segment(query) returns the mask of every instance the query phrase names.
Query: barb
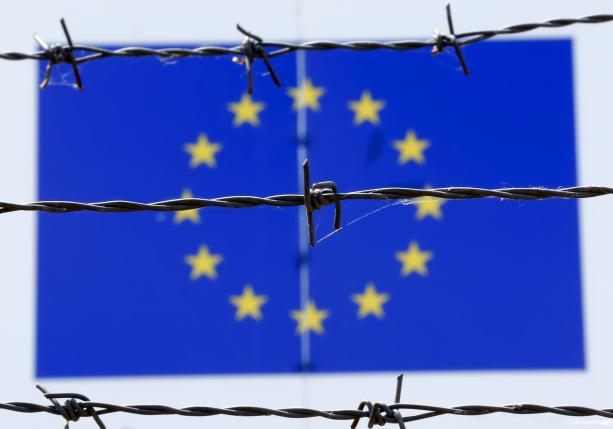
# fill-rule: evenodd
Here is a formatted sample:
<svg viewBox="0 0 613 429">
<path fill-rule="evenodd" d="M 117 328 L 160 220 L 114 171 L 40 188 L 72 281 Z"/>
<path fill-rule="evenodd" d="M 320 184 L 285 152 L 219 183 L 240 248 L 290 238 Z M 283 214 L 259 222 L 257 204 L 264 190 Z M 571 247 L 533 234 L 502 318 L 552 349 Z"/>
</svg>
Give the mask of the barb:
<svg viewBox="0 0 613 429">
<path fill-rule="evenodd" d="M 245 37 L 241 47 L 244 53 L 244 59 L 239 57 L 234 57 L 232 61 L 245 65 L 247 71 L 248 83 L 247 92 L 250 96 L 253 92 L 253 83 L 252 64 L 257 58 L 261 58 L 264 62 L 273 82 L 278 88 L 282 85 L 270 61 L 267 53 L 263 45 L 263 39 L 246 30 L 237 23 L 236 27 Z"/>
<path fill-rule="evenodd" d="M 65 420 L 65 429 L 69 429 L 69 422 L 76 422 L 82 417 L 93 417 L 95 421 L 100 429 L 106 429 L 106 427 L 100 418 L 95 408 L 78 401 L 84 401 L 89 402 L 90 400 L 87 396 L 73 393 L 49 393 L 45 387 L 41 385 L 36 385 L 36 388 L 42 392 L 46 398 L 50 400 L 57 414 L 62 416 Z M 67 399 L 63 407 L 56 399 Z"/>
<path fill-rule="evenodd" d="M 83 89 L 82 81 L 78 67 L 77 60 L 74 55 L 75 48 L 64 18 L 60 18 L 60 22 L 67 42 L 67 46 L 57 45 L 48 46 L 41 37 L 36 34 L 33 36 L 38 45 L 45 51 L 41 53 L 48 61 L 43 80 L 40 85 L 40 88 L 43 89 L 47 87 L 50 81 L 52 72 L 54 66 L 64 63 L 71 64 L 75 78 L 76 86 L 79 90 Z"/>
<path fill-rule="evenodd" d="M 569 417 L 580 417 L 597 416 L 613 420 L 613 409 L 598 409 L 580 406 L 550 406 L 531 404 L 523 404 L 499 406 L 479 405 L 469 405 L 454 407 L 448 407 L 403 403 L 386 404 L 362 401 L 357 409 L 329 410 L 321 410 L 306 408 L 284 408 L 278 409 L 253 406 L 238 406 L 226 408 L 207 406 L 194 406 L 178 408 L 167 405 L 121 405 L 92 401 L 87 396 L 76 393 L 50 393 L 43 387 L 37 386 L 52 403 L 52 406 L 26 402 L 14 402 L 0 403 L 0 409 L 20 413 L 46 413 L 63 417 L 67 422 L 75 422 L 82 418 L 92 417 L 100 429 L 106 429 L 100 418 L 101 414 L 122 413 L 149 416 L 172 415 L 194 417 L 206 417 L 220 415 L 239 417 L 274 416 L 292 419 L 314 418 L 316 417 L 341 421 L 352 421 L 351 428 L 355 429 L 360 420 L 367 419 L 369 429 L 375 425 L 382 426 L 388 423 L 399 425 L 400 429 L 404 429 L 406 423 L 444 415 L 465 416 L 480 416 L 500 413 L 518 415 L 551 414 Z M 399 376 L 397 383 L 397 400 L 400 393 L 402 378 Z M 62 406 L 56 399 L 67 399 Z M 412 414 L 403 416 L 403 412 Z"/>
<path fill-rule="evenodd" d="M 90 203 L 67 201 L 41 201 L 23 204 L 0 201 L 0 214 L 18 211 L 34 211 L 54 213 L 65 213 L 81 211 L 103 212 L 108 213 L 149 211 L 172 212 L 210 207 L 233 208 L 249 208 L 263 205 L 281 207 L 304 206 L 306 211 L 310 245 L 314 246 L 316 242 L 313 221 L 313 212 L 329 204 L 335 204 L 334 229 L 341 228 L 341 202 L 349 200 L 407 200 L 428 197 L 457 200 L 466 199 L 497 198 L 515 200 L 538 200 L 554 198 L 571 199 L 591 198 L 613 194 L 613 187 L 583 186 L 552 189 L 535 187 L 531 188 L 508 188 L 490 189 L 467 187 L 454 187 L 427 189 L 409 188 L 378 188 L 339 193 L 333 181 L 318 182 L 310 185 L 310 174 L 308 160 L 303 163 L 304 185 L 304 194 L 283 194 L 264 197 L 254 196 L 229 196 L 213 198 L 182 198 L 149 203 L 118 200 Z"/>
<path fill-rule="evenodd" d="M 341 207 L 340 200 L 337 196 L 337 187 L 334 182 L 328 181 L 316 183 L 309 187 L 310 181 L 310 172 L 308 160 L 305 160 L 303 164 L 303 173 L 304 193 L 303 200 L 306 211 L 307 224 L 309 240 L 309 244 L 314 247 L 316 243 L 315 230 L 313 222 L 313 212 L 321 208 L 326 205 L 333 203 L 335 204 L 335 210 L 334 227 L 336 231 L 341 228 Z"/>
<path fill-rule="evenodd" d="M 458 43 L 457 37 L 455 33 L 454 28 L 450 5 L 447 3 L 446 10 L 449 34 L 443 34 L 436 30 L 434 36 L 435 44 L 432 49 L 431 54 L 436 55 L 442 53 L 446 46 L 452 46 L 462 68 L 463 72 L 466 76 L 470 75 L 465 59 Z"/>
<path fill-rule="evenodd" d="M 125 58 L 140 57 L 156 57 L 164 59 L 179 59 L 191 57 L 216 57 L 229 55 L 238 59 L 236 61 L 246 66 L 248 77 L 248 91 L 253 91 L 252 72 L 252 63 L 258 58 L 262 59 L 275 85 L 280 86 L 280 81 L 270 62 L 270 58 L 288 54 L 298 51 L 326 51 L 335 50 L 368 51 L 381 50 L 404 51 L 430 49 L 434 55 L 441 52 L 447 47 L 452 47 L 465 74 L 469 74 L 466 62 L 460 48 L 496 37 L 528 32 L 545 28 L 557 28 L 580 24 L 599 24 L 613 21 L 613 15 L 601 14 L 571 19 L 566 18 L 549 20 L 538 23 L 530 23 L 514 25 L 494 30 L 475 31 L 455 34 L 450 7 L 448 4 L 446 10 L 449 35 L 436 32 L 431 40 L 404 40 L 387 42 L 365 41 L 336 42 L 332 41 L 312 41 L 301 43 L 267 41 L 237 25 L 238 30 L 246 37 L 242 44 L 229 48 L 214 46 L 203 46 L 192 49 L 177 48 L 173 47 L 157 49 L 142 47 L 125 47 L 113 50 L 87 45 L 74 45 L 62 19 L 62 24 L 68 45 L 55 45 L 50 48 L 37 37 L 37 41 L 43 50 L 35 53 L 8 52 L 0 53 L 0 59 L 14 61 L 29 60 L 48 61 L 48 66 L 41 89 L 47 85 L 51 67 L 62 62 L 72 64 L 78 88 L 82 88 L 80 76 L 77 68 L 77 64 L 113 57 Z M 74 52 L 79 52 L 80 56 L 75 56 Z"/>
</svg>

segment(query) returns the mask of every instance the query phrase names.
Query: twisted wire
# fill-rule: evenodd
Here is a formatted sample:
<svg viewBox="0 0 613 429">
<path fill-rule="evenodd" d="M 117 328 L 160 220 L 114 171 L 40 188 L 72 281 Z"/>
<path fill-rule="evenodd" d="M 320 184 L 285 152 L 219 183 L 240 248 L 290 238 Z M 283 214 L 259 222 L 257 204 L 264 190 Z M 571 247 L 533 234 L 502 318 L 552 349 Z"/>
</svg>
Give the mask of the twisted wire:
<svg viewBox="0 0 613 429">
<path fill-rule="evenodd" d="M 45 413 L 62 416 L 66 421 L 75 421 L 84 417 L 94 417 L 100 427 L 105 428 L 99 416 L 114 413 L 122 413 L 149 416 L 172 415 L 194 417 L 207 417 L 221 415 L 238 417 L 274 416 L 283 418 L 298 419 L 319 417 L 331 420 L 354 421 L 353 428 L 361 419 L 368 419 L 369 427 L 391 423 L 401 424 L 444 415 L 465 416 L 480 416 L 500 413 L 518 415 L 551 414 L 570 417 L 581 417 L 596 416 L 610 419 L 613 418 L 613 409 L 599 409 L 581 406 L 549 406 L 533 404 L 523 404 L 499 406 L 481 405 L 468 405 L 452 407 L 403 403 L 385 404 L 366 401 L 361 403 L 359 409 L 323 410 L 308 408 L 282 408 L 278 409 L 254 406 L 239 406 L 224 408 L 205 406 L 194 406 L 179 408 L 166 405 L 120 405 L 89 400 L 86 396 L 75 393 L 48 393 L 44 396 L 53 402 L 53 406 L 26 402 L 14 402 L 0 403 L 0 409 L 20 413 Z M 58 402 L 57 398 L 68 398 L 63 405 Z M 413 415 L 402 415 L 402 412 L 413 412 Z"/>
<path fill-rule="evenodd" d="M 239 417 L 275 416 L 283 418 L 297 419 L 318 417 L 333 420 L 352 420 L 351 429 L 355 429 L 361 419 L 367 419 L 369 429 L 375 425 L 382 426 L 387 423 L 398 424 L 400 429 L 406 429 L 405 423 L 444 415 L 469 416 L 477 416 L 501 413 L 518 415 L 551 414 L 573 417 L 597 416 L 607 418 L 613 418 L 613 409 L 598 409 L 580 406 L 559 406 L 555 407 L 531 404 L 508 405 L 504 406 L 470 405 L 449 408 L 438 406 L 400 403 L 403 380 L 402 374 L 397 377 L 394 404 L 388 405 L 381 402 L 362 401 L 356 409 L 322 410 L 307 408 L 269 408 L 254 406 L 240 406 L 225 408 L 206 406 L 194 406 L 179 408 L 166 405 L 121 405 L 92 401 L 87 396 L 77 393 L 50 393 L 44 386 L 36 386 L 53 405 L 49 406 L 26 402 L 14 402 L 0 403 L 0 410 L 24 413 L 47 413 L 62 416 L 68 429 L 68 422 L 77 421 L 83 417 L 92 417 L 100 429 L 106 428 L 100 416 L 112 413 L 122 413 L 151 416 L 168 415 L 175 415 L 195 417 L 206 417 L 220 415 Z M 57 399 L 67 399 L 62 406 Z M 402 411 L 414 413 L 407 416 L 403 415 Z"/>
<path fill-rule="evenodd" d="M 457 34 L 455 38 L 464 39 L 459 41 L 459 45 L 467 45 L 483 41 L 497 36 L 524 33 L 543 28 L 559 28 L 579 24 L 597 24 L 609 22 L 613 20 L 613 15 L 605 14 L 599 14 L 573 19 L 567 19 L 563 18 L 550 20 L 537 23 L 530 23 L 513 25 L 492 31 L 484 30 L 485 31 L 468 32 Z"/>
<path fill-rule="evenodd" d="M 246 54 L 243 44 L 232 47 L 204 46 L 191 49 L 183 48 L 162 48 L 158 49 L 143 47 L 124 47 L 116 49 L 107 49 L 100 47 L 75 44 L 71 49 L 82 54 L 74 59 L 79 64 L 111 57 L 144 57 L 153 56 L 165 59 L 175 59 L 191 57 L 200 57 L 237 56 Z M 341 50 L 363 51 L 384 50 L 403 51 L 435 47 L 437 43 L 437 37 L 426 40 L 403 40 L 386 42 L 370 41 L 360 41 L 338 42 L 325 40 L 297 43 L 263 40 L 259 44 L 265 48 L 273 49 L 267 53 L 270 58 L 298 51 L 316 51 Z M 529 23 L 513 25 L 494 30 L 486 30 L 467 32 L 455 34 L 455 38 L 458 45 L 463 46 L 469 45 L 499 36 L 523 33 L 545 28 L 557 28 L 580 24 L 599 24 L 613 21 L 613 15 L 605 14 L 599 14 L 578 18 L 565 18 L 553 19 L 537 23 Z M 45 50 L 32 53 L 14 52 L 0 53 L 0 59 L 13 61 L 28 60 L 38 60 L 45 61 L 49 60 L 49 53 Z"/>
<path fill-rule="evenodd" d="M 458 200 L 463 199 L 497 198 L 513 200 L 540 200 L 553 198 L 574 199 L 591 198 L 613 194 L 613 187 L 588 186 L 569 187 L 553 189 L 549 188 L 508 188 L 490 189 L 467 187 L 453 187 L 428 189 L 408 188 L 378 188 L 341 193 L 337 193 L 328 188 L 321 190 L 316 189 L 317 183 L 310 188 L 311 192 L 307 197 L 314 208 L 349 200 L 408 200 L 429 197 Z M 264 197 L 252 196 L 229 196 L 214 198 L 180 198 L 149 203 L 119 200 L 89 203 L 68 201 L 41 201 L 23 204 L 0 201 L 0 214 L 17 211 L 37 211 L 53 213 L 64 213 L 80 211 L 107 212 L 105 213 L 147 211 L 170 212 L 197 209 L 209 207 L 236 208 L 249 208 L 263 205 L 279 207 L 305 206 L 305 196 L 300 194 L 282 194 Z"/>
<path fill-rule="evenodd" d="M 313 212 L 333 203 L 335 212 L 333 227 L 338 231 L 341 227 L 341 201 L 352 200 L 409 200 L 423 198 L 459 199 L 494 198 L 518 200 L 538 200 L 550 198 L 579 199 L 613 194 L 613 188 L 589 186 L 552 189 L 542 188 L 510 188 L 490 189 L 463 187 L 456 187 L 429 189 L 405 188 L 377 188 L 343 193 L 339 193 L 336 184 L 332 181 L 324 181 L 310 185 L 310 171 L 307 159 L 303 164 L 303 172 L 304 194 L 287 194 L 264 197 L 250 196 L 229 196 L 209 199 L 201 198 L 184 198 L 148 203 L 118 200 L 93 203 L 62 201 L 42 201 L 24 204 L 0 202 L 0 214 L 16 211 L 40 211 L 54 213 L 65 213 L 78 211 L 111 212 L 156 211 L 168 212 L 198 209 L 208 207 L 239 208 L 248 208 L 262 205 L 279 207 L 298 206 L 305 206 L 309 245 L 316 246 L 315 227 L 313 219 Z"/>
<path fill-rule="evenodd" d="M 448 30 L 447 34 L 436 31 L 430 40 L 406 40 L 386 42 L 366 41 L 335 42 L 326 40 L 297 43 L 278 41 L 267 41 L 237 24 L 237 30 L 246 37 L 241 44 L 233 47 L 203 46 L 191 49 L 174 47 L 156 49 L 144 47 L 124 47 L 117 49 L 106 49 L 101 47 L 74 44 L 64 19 L 60 20 L 67 43 L 63 45 L 48 45 L 36 34 L 35 39 L 42 50 L 34 53 L 12 52 L 0 53 L 0 60 L 18 61 L 25 60 L 47 61 L 45 76 L 39 87 L 45 88 L 50 81 L 52 69 L 56 64 L 67 63 L 72 66 L 77 88 L 82 91 L 83 87 L 78 65 L 88 62 L 113 57 L 121 58 L 148 57 L 152 56 L 164 59 L 178 59 L 192 57 L 215 57 L 232 55 L 234 61 L 246 67 L 248 79 L 247 91 L 250 95 L 253 91 L 253 76 L 252 65 L 257 58 L 264 62 L 268 73 L 276 86 L 281 86 L 281 82 L 271 63 L 270 58 L 299 51 L 321 51 L 338 50 L 365 51 L 381 50 L 404 51 L 431 48 L 432 54 L 438 54 L 451 46 L 460 63 L 463 73 L 468 76 L 470 74 L 461 47 L 479 42 L 499 36 L 523 33 L 543 28 L 556 28 L 579 24 L 599 24 L 613 21 L 613 15 L 601 14 L 572 19 L 554 19 L 538 23 L 530 23 L 514 25 L 495 30 L 489 30 L 460 33 L 455 33 L 450 6 L 446 6 Z"/>
</svg>

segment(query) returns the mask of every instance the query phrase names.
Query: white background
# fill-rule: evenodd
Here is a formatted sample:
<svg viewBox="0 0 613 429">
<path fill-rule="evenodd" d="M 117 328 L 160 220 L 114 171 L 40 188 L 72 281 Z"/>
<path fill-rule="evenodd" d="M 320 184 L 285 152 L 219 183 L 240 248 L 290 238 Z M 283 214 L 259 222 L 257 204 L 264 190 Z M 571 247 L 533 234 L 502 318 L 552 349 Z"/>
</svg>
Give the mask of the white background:
<svg viewBox="0 0 613 429">
<path fill-rule="evenodd" d="M 37 32 L 47 40 L 63 40 L 58 18 L 66 17 L 76 43 L 113 43 L 129 45 L 159 42 L 240 42 L 233 25 L 238 22 L 269 39 L 381 39 L 428 38 L 435 28 L 446 29 L 443 1 L 378 0 L 338 1 L 329 0 L 293 1 L 250 0 L 201 1 L 191 0 L 132 2 L 108 0 L 104 1 L 27 1 L 6 3 L 0 18 L 0 51 L 32 51 L 32 32 Z M 580 211 L 587 370 L 562 372 L 518 372 L 408 373 L 402 401 L 441 405 L 532 403 L 613 407 L 613 357 L 613 313 L 609 310 L 613 299 L 613 265 L 610 257 L 613 240 L 613 198 L 599 198 L 580 202 Z M 271 376 L 238 376 L 49 380 L 44 381 L 52 391 L 78 391 L 102 402 L 224 406 L 245 405 L 284 407 L 354 408 L 363 399 L 392 401 L 396 373 L 367 374 Z M 35 214 L 15 213 L 0 216 L 0 401 L 45 402 L 34 388 Z M 579 184 L 613 185 L 613 53 L 611 47 L 613 24 L 535 31 L 527 37 L 573 36 Z M 38 74 L 34 62 L 29 62 L 0 62 L 0 200 L 24 202 L 36 200 L 36 111 Z M 457 32 L 486 29 L 523 22 L 613 12 L 611 1 L 459 0 L 452 4 Z M 208 425 L 255 428 L 320 426 L 348 427 L 349 423 L 318 420 L 289 421 L 271 417 L 245 419 L 233 418 L 146 417 L 121 415 L 108 416 L 104 420 L 110 428 L 202 427 Z M 423 427 L 517 427 L 536 427 L 610 424 L 603 419 L 548 416 L 492 416 L 482 417 L 441 417 L 413 424 Z M 48 415 L 23 415 L 0 411 L 0 423 L 4 427 L 62 427 L 62 419 Z M 76 321 L 73 326 L 56 327 L 68 336 L 88 329 Z M 78 422 L 79 427 L 95 427 L 92 420 Z M 74 347 L 88 338 L 75 336 Z"/>
</svg>

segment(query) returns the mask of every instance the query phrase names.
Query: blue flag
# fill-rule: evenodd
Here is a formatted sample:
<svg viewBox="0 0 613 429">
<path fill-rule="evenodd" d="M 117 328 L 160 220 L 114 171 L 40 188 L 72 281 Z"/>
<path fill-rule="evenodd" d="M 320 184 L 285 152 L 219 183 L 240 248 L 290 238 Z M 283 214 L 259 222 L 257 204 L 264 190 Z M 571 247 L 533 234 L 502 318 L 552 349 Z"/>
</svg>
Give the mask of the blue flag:
<svg viewBox="0 0 613 429">
<path fill-rule="evenodd" d="M 37 375 L 41 377 L 179 374 L 421 370 L 562 369 L 585 368 L 577 202 L 554 200 L 530 202 L 487 200 L 449 201 L 426 198 L 397 202 L 343 202 L 343 229 L 333 233 L 331 207 L 314 213 L 319 243 L 305 255 L 299 208 L 202 209 L 178 212 L 40 214 L 38 241 Z M 227 60 L 193 59 L 162 66 L 155 59 L 108 59 L 87 65 L 83 71 L 86 87 L 82 94 L 55 86 L 40 93 L 39 141 L 39 197 L 43 200 L 102 201 L 120 199 L 148 202 L 183 197 L 300 193 L 300 156 L 306 148 L 314 181 L 335 180 L 340 192 L 380 187 L 415 187 L 476 186 L 480 187 L 571 186 L 576 184 L 575 140 L 571 42 L 567 40 L 484 42 L 465 50 L 473 76 L 465 78 L 447 56 L 433 61 L 425 53 L 365 52 L 306 53 L 306 74 L 296 78 L 296 57 L 286 56 L 272 60 L 285 86 L 276 89 L 266 76 L 257 76 L 253 96 L 245 95 L 245 73 Z"/>
</svg>

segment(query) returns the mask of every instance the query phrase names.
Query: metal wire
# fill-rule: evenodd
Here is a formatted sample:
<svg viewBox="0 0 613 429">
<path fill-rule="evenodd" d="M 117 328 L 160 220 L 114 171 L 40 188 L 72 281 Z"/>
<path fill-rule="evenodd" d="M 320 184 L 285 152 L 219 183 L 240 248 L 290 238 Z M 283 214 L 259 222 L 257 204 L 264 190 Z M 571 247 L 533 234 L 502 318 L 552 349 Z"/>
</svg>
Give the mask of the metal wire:
<svg viewBox="0 0 613 429">
<path fill-rule="evenodd" d="M 101 429 L 106 427 L 99 416 L 114 413 L 123 413 L 150 416 L 169 415 L 196 417 L 206 417 L 220 415 L 239 417 L 274 416 L 292 419 L 298 419 L 319 417 L 332 420 L 352 421 L 351 428 L 355 429 L 360 420 L 367 419 L 369 429 L 375 425 L 382 426 L 387 423 L 398 424 L 401 429 L 405 429 L 405 423 L 444 415 L 465 416 L 480 416 L 498 413 L 518 415 L 551 414 L 570 417 L 581 417 L 596 416 L 613 419 L 613 409 L 598 409 L 580 406 L 550 406 L 531 404 L 523 404 L 499 406 L 479 405 L 469 405 L 453 407 L 400 403 L 387 404 L 379 402 L 362 401 L 356 409 L 332 410 L 322 410 L 307 408 L 284 408 L 278 409 L 253 406 L 240 406 L 225 408 L 206 406 L 194 406 L 179 408 L 166 405 L 122 405 L 93 401 L 84 395 L 76 393 L 49 393 L 43 386 L 36 386 L 52 404 L 52 406 L 26 402 L 14 402 L 0 403 L 0 409 L 22 413 L 45 413 L 62 416 L 66 421 L 77 421 L 81 418 L 92 417 Z M 402 376 L 398 376 L 395 399 L 399 401 L 402 385 Z M 59 399 L 65 399 L 64 404 L 60 404 Z M 414 414 L 402 415 L 408 411 Z"/>
<path fill-rule="evenodd" d="M 313 212 L 327 205 L 335 204 L 335 214 L 334 227 L 338 230 L 341 226 L 341 201 L 354 200 L 408 200 L 429 197 L 458 200 L 463 199 L 497 198 L 515 200 L 538 200 L 554 198 L 573 199 L 591 198 L 613 194 L 613 187 L 581 186 L 552 189 L 538 187 L 489 189 L 469 187 L 453 187 L 428 189 L 408 188 L 376 188 L 343 193 L 337 192 L 336 184 L 331 181 L 318 182 L 310 186 L 310 175 L 308 161 L 303 163 L 304 184 L 304 194 L 283 194 L 264 197 L 252 196 L 229 196 L 214 198 L 182 198 L 149 203 L 119 200 L 89 203 L 68 201 L 41 201 L 23 204 L 0 201 L 0 214 L 18 211 L 36 211 L 54 213 L 67 213 L 81 211 L 88 211 L 109 213 L 149 211 L 170 212 L 189 210 L 211 207 L 232 208 L 249 208 L 263 205 L 279 207 L 306 206 L 309 235 L 311 245 L 315 244 L 314 228 L 312 218 Z"/>
<path fill-rule="evenodd" d="M 78 68 L 78 64 L 114 57 L 120 58 L 149 57 L 153 56 L 164 59 L 179 59 L 191 57 L 205 57 L 234 56 L 235 61 L 246 66 L 248 77 L 248 93 L 253 91 L 252 64 L 257 58 L 262 59 L 275 85 L 280 86 L 280 81 L 268 59 L 298 51 L 325 51 L 336 50 L 367 51 L 382 50 L 405 51 L 429 48 L 433 54 L 441 53 L 448 47 L 452 48 L 457 56 L 465 74 L 469 74 L 468 68 L 460 48 L 469 45 L 500 36 L 523 33 L 544 28 L 557 28 L 580 24 L 599 24 L 613 21 L 613 15 L 601 14 L 571 19 L 553 19 L 537 23 L 528 23 L 508 26 L 495 30 L 485 30 L 460 33 L 455 34 L 450 5 L 446 8 L 448 27 L 448 33 L 444 34 L 436 31 L 430 40 L 405 40 L 386 42 L 362 41 L 337 42 L 325 40 L 296 43 L 277 41 L 267 41 L 237 25 L 237 29 L 245 36 L 243 43 L 233 47 L 203 46 L 191 49 L 173 47 L 157 49 L 144 47 L 124 47 L 112 50 L 94 46 L 74 44 L 63 17 L 61 23 L 67 44 L 47 46 L 38 35 L 34 37 L 43 50 L 34 53 L 12 52 L 0 53 L 0 59 L 12 61 L 35 60 L 48 62 L 41 88 L 46 87 L 49 82 L 52 67 L 62 63 L 72 64 L 78 89 L 82 89 L 82 83 Z"/>
<path fill-rule="evenodd" d="M 249 208 L 263 205 L 280 207 L 303 206 L 305 200 L 302 194 L 282 194 L 264 197 L 252 196 L 229 196 L 214 198 L 181 198 L 148 203 L 120 200 L 88 203 L 68 201 L 41 201 L 23 204 L 0 201 L 0 214 L 17 211 L 37 211 L 53 213 L 66 213 L 80 211 L 89 211 L 110 213 L 148 211 L 171 212 L 213 207 L 232 208 Z M 349 200 L 404 200 L 428 197 L 447 199 L 469 199 L 496 198 L 516 200 L 538 200 L 554 198 L 574 199 L 595 197 L 613 194 L 613 187 L 580 186 L 554 189 L 546 188 L 510 188 L 490 189 L 466 187 L 455 187 L 426 189 L 410 188 L 379 188 L 341 193 L 334 193 L 328 189 L 315 194 L 312 188 L 311 196 L 324 205 Z"/>
</svg>

